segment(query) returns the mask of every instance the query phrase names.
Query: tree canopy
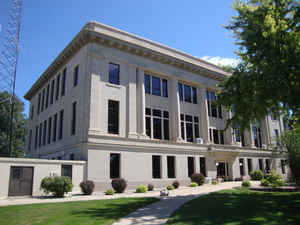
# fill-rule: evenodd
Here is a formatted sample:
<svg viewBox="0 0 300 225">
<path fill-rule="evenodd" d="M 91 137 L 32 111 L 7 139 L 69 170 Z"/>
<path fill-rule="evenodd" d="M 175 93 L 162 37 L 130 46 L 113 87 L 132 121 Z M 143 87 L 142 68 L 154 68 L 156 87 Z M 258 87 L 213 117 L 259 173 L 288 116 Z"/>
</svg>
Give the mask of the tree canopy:
<svg viewBox="0 0 300 225">
<path fill-rule="evenodd" d="M 251 122 L 263 119 L 270 111 L 277 115 L 284 110 L 288 110 L 292 111 L 294 115 L 300 115 L 300 61 L 300 1 L 292 0 L 247 0 L 249 1 L 236 0 L 233 5 L 233 9 L 237 12 L 237 15 L 232 17 L 228 24 L 224 27 L 231 31 L 236 39 L 236 43 L 239 47 L 236 52 L 242 61 L 237 67 L 232 69 L 232 75 L 222 83 L 220 84 L 221 90 L 218 97 L 220 103 L 229 109 L 234 109 L 233 118 L 228 122 L 239 124 L 242 129 L 248 128 Z"/>
<path fill-rule="evenodd" d="M 26 131 L 26 121 L 24 111 L 24 103 L 16 97 L 14 103 L 13 126 L 12 144 L 11 153 L 11 157 L 20 157 L 24 156 L 24 147 Z M 0 92 L 0 149 L 0 156 L 9 156 L 8 150 L 9 140 L 10 118 L 10 101 L 11 95 L 7 92 Z"/>
</svg>

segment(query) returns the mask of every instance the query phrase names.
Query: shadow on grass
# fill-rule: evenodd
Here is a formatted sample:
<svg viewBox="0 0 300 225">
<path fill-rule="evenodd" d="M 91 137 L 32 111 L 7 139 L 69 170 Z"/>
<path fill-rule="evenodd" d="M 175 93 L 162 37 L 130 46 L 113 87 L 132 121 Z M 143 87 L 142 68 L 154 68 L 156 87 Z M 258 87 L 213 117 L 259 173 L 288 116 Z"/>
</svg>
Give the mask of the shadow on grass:
<svg viewBox="0 0 300 225">
<path fill-rule="evenodd" d="M 212 225 L 226 225 L 224 224 L 236 225 L 249 224 L 254 225 L 271 224 L 273 225 L 300 224 L 300 193 L 272 193 L 251 191 L 244 189 L 235 189 L 214 193 L 198 198 L 187 203 L 173 213 L 167 224 Z"/>
</svg>

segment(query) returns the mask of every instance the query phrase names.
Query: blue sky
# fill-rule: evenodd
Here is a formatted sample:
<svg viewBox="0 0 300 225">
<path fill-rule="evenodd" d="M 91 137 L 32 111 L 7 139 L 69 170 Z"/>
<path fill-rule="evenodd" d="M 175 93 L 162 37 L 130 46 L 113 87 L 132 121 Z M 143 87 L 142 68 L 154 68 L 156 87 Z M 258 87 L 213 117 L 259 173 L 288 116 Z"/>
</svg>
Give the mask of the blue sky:
<svg viewBox="0 0 300 225">
<path fill-rule="evenodd" d="M 174 0 L 93 0 L 23 0 L 23 6 L 21 26 L 21 33 L 19 62 L 17 72 L 16 89 L 16 93 L 22 100 L 24 95 L 43 72 L 55 58 L 80 30 L 87 21 L 97 21 L 138 35 L 174 48 L 200 58 L 204 58 L 219 62 L 232 62 L 232 58 L 236 58 L 234 51 L 236 47 L 230 33 L 222 27 L 222 24 L 227 24 L 231 16 L 236 13 L 229 7 L 232 5 L 233 0 L 219 0 L 211 1 L 189 0 L 184 1 Z M 2 28 L 0 34 L 0 51 L 3 47 L 3 39 L 8 19 L 8 13 L 10 6 L 12 0 L 2 0 L 0 3 L 0 23 Z M 28 102 L 26 102 L 26 112 L 28 112 Z"/>
</svg>

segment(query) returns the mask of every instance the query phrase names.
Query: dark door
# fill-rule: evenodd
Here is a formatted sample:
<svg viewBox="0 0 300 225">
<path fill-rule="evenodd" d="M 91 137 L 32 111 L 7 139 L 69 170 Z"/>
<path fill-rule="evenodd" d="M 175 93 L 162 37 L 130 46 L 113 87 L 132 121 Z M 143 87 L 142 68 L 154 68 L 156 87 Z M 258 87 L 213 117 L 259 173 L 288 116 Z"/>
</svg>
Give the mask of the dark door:
<svg viewBox="0 0 300 225">
<path fill-rule="evenodd" d="M 9 191 L 8 196 L 21 196 L 32 195 L 33 177 L 33 171 L 34 171 L 33 167 L 26 167 L 12 166 L 10 170 L 10 176 Z"/>
<path fill-rule="evenodd" d="M 66 176 L 70 178 L 72 182 L 72 165 L 62 165 L 61 177 L 62 176 Z"/>
</svg>

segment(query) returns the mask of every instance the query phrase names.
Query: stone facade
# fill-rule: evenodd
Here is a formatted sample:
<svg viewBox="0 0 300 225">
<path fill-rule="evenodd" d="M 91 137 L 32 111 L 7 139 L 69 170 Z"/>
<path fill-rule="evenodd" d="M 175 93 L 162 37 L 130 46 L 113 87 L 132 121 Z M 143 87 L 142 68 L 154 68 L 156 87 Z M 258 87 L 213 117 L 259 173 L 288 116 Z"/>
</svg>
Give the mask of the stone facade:
<svg viewBox="0 0 300 225">
<path fill-rule="evenodd" d="M 228 129 L 221 135 L 227 118 L 231 116 L 230 112 L 213 110 L 209 104 L 210 94 L 216 91 L 216 85 L 229 75 L 216 66 L 184 53 L 111 27 L 94 22 L 89 22 L 60 54 L 35 83 L 24 97 L 30 102 L 29 134 L 26 153 L 28 157 L 50 159 L 74 159 L 87 161 L 87 179 L 95 180 L 98 190 L 106 189 L 111 182 L 110 160 L 112 152 L 119 154 L 119 176 L 125 178 L 133 189 L 138 184 L 153 183 L 157 186 L 164 186 L 176 179 L 184 183 L 189 183 L 189 168 L 195 172 L 205 171 L 208 178 L 222 177 L 233 179 L 249 176 L 249 170 L 265 169 L 268 163 L 270 168 L 276 169 L 278 173 L 286 172 L 281 167 L 281 156 L 271 157 L 271 147 L 275 140 L 276 135 L 283 131 L 282 117 L 275 120 L 268 117 L 243 134 L 243 146 L 238 142 L 233 129 Z M 147 129 L 146 114 L 148 109 L 168 112 L 168 129 L 160 128 L 164 136 L 160 139 L 149 137 L 149 123 Z M 118 102 L 118 134 L 111 134 L 108 129 L 109 117 L 108 105 L 109 99 Z M 160 80 L 160 95 L 146 93 L 145 74 Z M 119 66 L 119 81 L 117 85 L 109 81 L 109 63 Z M 160 178 L 153 178 L 153 155 L 160 156 Z M 174 156 L 174 168 L 175 178 L 168 173 L 168 156 Z M 191 92 L 190 96 L 191 100 L 183 98 L 178 90 L 178 83 L 183 85 L 184 94 Z M 192 123 L 182 121 L 187 116 L 194 118 Z M 54 98 L 51 104 L 52 83 L 54 83 Z M 73 121 L 73 109 L 76 101 L 76 115 Z M 162 81 L 167 82 L 167 89 L 163 90 Z M 155 129 L 151 115 L 151 133 Z M 221 144 L 216 144 L 216 136 Z M 53 123 L 57 118 L 57 126 Z M 199 160 L 202 156 L 202 166 Z M 263 164 L 259 165 L 259 158 Z M 159 126 L 164 126 L 163 121 Z M 166 119 L 162 116 L 161 121 Z M 259 133 L 254 133 L 259 129 Z M 56 140 L 52 137 L 56 135 Z"/>
</svg>

